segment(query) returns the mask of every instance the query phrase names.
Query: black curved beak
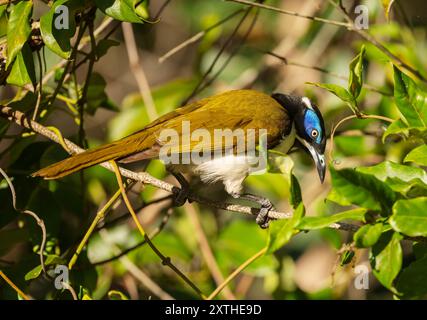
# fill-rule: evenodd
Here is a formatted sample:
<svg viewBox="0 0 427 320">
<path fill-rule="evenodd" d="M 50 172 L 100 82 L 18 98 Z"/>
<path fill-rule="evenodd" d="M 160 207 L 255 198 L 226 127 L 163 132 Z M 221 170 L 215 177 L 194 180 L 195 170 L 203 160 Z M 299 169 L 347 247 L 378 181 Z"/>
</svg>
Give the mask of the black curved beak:
<svg viewBox="0 0 427 320">
<path fill-rule="evenodd" d="M 305 141 L 305 140 L 302 139 L 300 140 L 309 152 L 314 161 L 315 164 L 317 169 L 320 180 L 323 184 L 324 180 L 326 171 L 326 163 L 325 159 L 324 154 L 319 153 L 314 147 Z"/>
</svg>

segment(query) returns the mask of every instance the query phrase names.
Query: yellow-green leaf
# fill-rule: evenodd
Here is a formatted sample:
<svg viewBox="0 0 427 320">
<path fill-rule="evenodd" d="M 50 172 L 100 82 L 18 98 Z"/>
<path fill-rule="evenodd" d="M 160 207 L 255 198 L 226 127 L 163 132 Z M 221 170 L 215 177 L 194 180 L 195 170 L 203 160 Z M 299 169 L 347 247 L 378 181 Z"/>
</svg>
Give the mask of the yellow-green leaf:
<svg viewBox="0 0 427 320">
<path fill-rule="evenodd" d="M 406 235 L 415 237 L 418 236 L 427 236 L 427 197 L 420 197 L 412 199 L 404 200 L 400 200 L 395 203 L 393 207 L 393 214 L 391 217 L 389 222 L 393 229 Z"/>
<path fill-rule="evenodd" d="M 33 2 L 31 1 L 21 1 L 14 5 L 13 5 L 11 9 L 7 27 L 7 63 L 6 67 L 8 67 L 18 54 L 21 50 L 23 46 L 26 42 L 31 32 L 30 20 L 31 14 L 32 16 Z"/>
<path fill-rule="evenodd" d="M 298 229 L 296 229 L 301 220 L 304 215 L 305 211 L 304 207 L 302 203 L 300 203 L 296 210 L 293 213 L 292 217 L 288 219 L 284 219 L 272 221 L 269 229 L 269 235 L 267 243 L 267 253 L 273 253 L 287 243 L 291 239 L 294 234 L 298 233 Z"/>
<path fill-rule="evenodd" d="M 427 166 L 427 145 L 422 145 L 414 149 L 405 157 L 404 162 L 413 162 L 420 165 L 425 166 Z"/>
</svg>

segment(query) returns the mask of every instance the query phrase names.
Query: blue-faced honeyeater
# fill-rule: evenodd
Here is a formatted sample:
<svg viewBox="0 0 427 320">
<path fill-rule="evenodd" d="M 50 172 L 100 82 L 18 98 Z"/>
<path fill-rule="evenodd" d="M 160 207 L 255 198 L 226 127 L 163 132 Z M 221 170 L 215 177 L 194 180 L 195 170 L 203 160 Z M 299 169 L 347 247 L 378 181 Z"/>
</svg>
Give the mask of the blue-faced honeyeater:
<svg viewBox="0 0 427 320">
<path fill-rule="evenodd" d="M 126 163 L 149 159 L 158 158 L 163 142 L 158 140 L 163 129 L 173 129 L 179 135 L 179 145 L 173 146 L 170 150 L 181 155 L 192 151 L 195 146 L 200 147 L 200 141 L 194 141 L 186 136 L 192 133 L 182 130 L 182 123 L 187 120 L 192 130 L 203 129 L 213 134 L 216 129 L 242 129 L 246 131 L 253 129 L 257 130 L 266 129 L 267 148 L 286 153 L 294 146 L 302 148 L 310 154 L 314 161 L 321 181 L 323 182 L 326 168 L 324 154 L 326 142 L 324 123 L 319 109 L 308 98 L 278 93 L 269 95 L 253 90 L 233 90 L 206 98 L 186 105 L 162 116 L 146 126 L 141 130 L 122 139 L 76 155 L 37 171 L 32 175 L 52 179 L 59 178 L 88 167 L 111 160 L 115 160 Z M 222 181 L 227 192 L 234 197 L 254 201 L 260 204 L 261 208 L 257 217 L 257 223 L 262 227 L 268 227 L 268 212 L 273 206 L 269 200 L 255 195 L 242 193 L 242 182 L 252 172 L 245 153 L 226 153 L 221 151 L 235 149 L 236 139 L 227 140 L 214 144 L 208 139 L 205 146 L 213 152 L 220 148 L 221 152 L 201 163 L 195 164 L 186 164 L 176 163 L 167 165 L 170 172 L 174 174 L 183 186 L 184 182 L 182 173 L 190 172 L 199 176 L 203 182 L 209 183 Z"/>
</svg>

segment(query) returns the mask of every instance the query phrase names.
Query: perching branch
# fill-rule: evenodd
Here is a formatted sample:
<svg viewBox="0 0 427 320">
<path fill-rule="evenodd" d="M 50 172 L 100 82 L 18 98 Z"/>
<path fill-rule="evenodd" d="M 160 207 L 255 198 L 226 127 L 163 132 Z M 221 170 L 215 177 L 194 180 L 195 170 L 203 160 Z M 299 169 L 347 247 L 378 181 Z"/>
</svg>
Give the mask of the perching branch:
<svg viewBox="0 0 427 320">
<path fill-rule="evenodd" d="M 31 130 L 61 145 L 67 149 L 69 153 L 74 154 L 83 152 L 85 150 L 65 138 L 61 144 L 61 136 L 40 124 L 27 118 L 22 112 L 13 109 L 9 107 L 0 105 L 0 115 L 6 118 L 10 121 L 14 122 L 21 126 Z M 240 205 L 206 199 L 197 195 L 191 193 L 187 196 L 189 200 L 215 208 L 235 212 L 256 216 L 261 209 L 248 206 Z M 139 172 L 139 173 L 122 168 L 120 168 L 121 175 L 127 178 L 147 184 L 166 191 L 172 193 L 179 188 L 171 184 L 153 177 L 149 174 L 145 172 Z M 335 223 L 329 226 L 330 228 L 348 231 L 356 231 L 358 226 L 339 222 L 341 223 Z M 293 213 L 288 213 L 272 210 L 268 214 L 269 218 L 274 220 L 281 219 L 286 219 L 291 217 Z M 112 172 L 115 172 L 111 164 L 107 162 L 100 164 L 100 165 Z"/>
</svg>

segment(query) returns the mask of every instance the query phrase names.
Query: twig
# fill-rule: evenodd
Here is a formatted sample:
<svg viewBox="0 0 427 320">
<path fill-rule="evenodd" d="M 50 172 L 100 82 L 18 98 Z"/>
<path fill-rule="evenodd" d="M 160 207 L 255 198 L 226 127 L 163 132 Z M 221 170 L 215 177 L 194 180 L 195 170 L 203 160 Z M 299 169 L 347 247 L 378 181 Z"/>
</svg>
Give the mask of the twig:
<svg viewBox="0 0 427 320">
<path fill-rule="evenodd" d="M 254 2 L 245 0 L 225 0 L 228 1 L 244 4 L 253 7 L 257 7 L 277 12 L 284 14 L 321 22 L 333 25 L 344 27 L 351 31 L 356 33 L 367 41 L 371 43 L 386 55 L 392 60 L 399 66 L 409 71 L 414 74 L 418 78 L 424 82 L 427 82 L 427 78 L 425 77 L 418 71 L 404 62 L 390 51 L 374 37 L 363 29 L 357 28 L 352 20 L 344 10 L 336 3 L 332 0 L 328 0 L 334 7 L 340 10 L 343 14 L 347 21 L 348 22 L 343 22 L 321 18 L 320 17 L 303 15 L 296 12 L 286 10 L 275 7 Z"/>
<path fill-rule="evenodd" d="M 128 257 L 122 256 L 120 259 L 120 261 L 126 269 L 148 289 L 154 294 L 158 297 L 163 300 L 176 300 L 166 292 L 146 274 L 133 263 Z M 100 233 L 102 239 L 108 243 L 116 253 L 120 251 L 114 243 L 106 230 L 101 230 Z"/>
<path fill-rule="evenodd" d="M 158 60 L 159 63 L 162 63 L 172 56 L 186 47 L 196 42 L 202 38 L 208 33 L 216 28 L 220 26 L 229 20 L 233 18 L 238 14 L 244 11 L 244 9 L 240 9 L 235 11 L 223 19 L 201 31 L 184 41 L 173 48 L 160 57 Z"/>
<path fill-rule="evenodd" d="M 70 60 L 63 60 L 54 66 L 52 68 L 49 72 L 47 72 L 43 78 L 43 84 L 46 84 L 55 73 L 56 70 L 65 66 Z M 104 31 L 104 30 L 115 20 L 109 17 L 104 20 L 94 32 L 94 36 L 96 37 Z M 82 38 L 78 47 L 78 50 L 82 50 L 90 41 L 90 37 L 86 38 Z M 66 70 L 63 71 L 66 72 Z"/>
<path fill-rule="evenodd" d="M 404 62 L 398 57 L 389 50 L 373 36 L 369 33 L 362 29 L 355 26 L 353 21 L 347 12 L 342 5 L 342 3 L 337 4 L 332 0 L 328 0 L 330 4 L 340 11 L 346 19 L 351 26 L 350 30 L 356 33 L 367 41 L 371 43 L 391 59 L 397 65 L 411 72 L 418 78 L 424 82 L 427 82 L 427 78 L 418 71 Z"/>
<path fill-rule="evenodd" d="M 267 247 L 265 247 L 259 251 L 247 260 L 242 264 L 233 272 L 230 275 L 226 280 L 211 293 L 207 299 L 207 300 L 211 300 L 217 296 L 225 287 L 230 282 L 241 272 L 249 265 L 267 252 Z"/>
<path fill-rule="evenodd" d="M 60 138 L 56 133 L 40 124 L 27 118 L 22 112 L 13 109 L 7 106 L 0 105 L 0 114 L 19 125 L 40 134 L 53 141 L 60 144 Z M 260 212 L 258 208 L 209 200 L 194 194 L 189 194 L 188 199 L 214 208 L 246 214 L 252 215 L 256 215 Z M 145 184 L 149 184 L 157 188 L 173 193 L 178 188 L 171 184 L 153 177 L 149 174 L 145 172 L 139 172 L 139 173 L 122 168 L 120 168 L 120 171 L 123 176 L 133 180 L 141 182 Z M 84 150 L 69 140 L 64 138 L 65 145 L 71 154 L 84 152 Z M 268 215 L 272 219 L 285 219 L 290 218 L 293 214 L 271 210 Z M 100 165 L 113 172 L 114 171 L 111 164 L 107 162 L 100 164 Z"/>
<path fill-rule="evenodd" d="M 165 0 L 163 4 L 160 7 L 157 13 L 154 15 L 153 20 L 159 20 L 160 17 L 163 12 L 171 1 L 172 0 Z"/>
<path fill-rule="evenodd" d="M 103 209 L 99 210 L 90 226 L 80 243 L 71 259 L 68 266 L 69 270 L 71 270 L 76 262 L 78 257 L 86 244 L 90 236 L 94 230 L 99 221 L 105 216 L 105 214 L 110 207 L 114 204 L 119 197 L 120 195 L 120 188 L 109 200 L 102 208 Z"/>
<path fill-rule="evenodd" d="M 11 281 L 0 269 L 0 277 L 4 279 L 24 300 L 29 300 L 31 299 Z"/>
<path fill-rule="evenodd" d="M 298 62 L 292 61 L 271 51 L 260 51 L 263 52 L 263 53 L 274 57 L 282 61 L 284 65 L 290 66 L 294 66 L 307 69 L 318 71 L 336 78 L 348 81 L 348 77 L 336 73 L 321 67 L 303 64 Z M 393 96 L 393 93 L 381 90 L 369 84 L 364 83 L 363 86 L 364 87 L 368 90 L 387 96 Z"/>
<path fill-rule="evenodd" d="M 43 67 L 41 56 L 39 50 L 37 50 L 36 54 L 38 59 L 39 69 L 39 79 L 38 94 L 36 104 L 33 115 L 32 120 L 36 120 L 38 114 L 39 108 L 41 102 L 42 94 L 42 89 Z"/>
<path fill-rule="evenodd" d="M 16 192 L 13 184 L 11 180 L 4 170 L 0 166 L 0 174 L 3 176 L 7 183 L 11 192 L 12 198 L 12 205 L 15 211 L 28 215 L 35 219 L 36 223 L 40 228 L 42 232 L 42 239 L 39 252 L 40 261 L 44 274 L 47 274 L 44 259 L 44 252 L 47 236 L 46 228 L 44 222 L 37 214 L 32 211 L 28 210 L 24 210 L 17 208 Z"/>
<path fill-rule="evenodd" d="M 64 281 L 61 282 L 61 283 L 63 287 L 64 288 L 70 292 L 73 298 L 73 300 L 78 300 L 78 297 L 73 287 L 68 283 Z"/>
<path fill-rule="evenodd" d="M 124 256 L 140 247 L 146 243 L 145 239 L 133 246 L 124 250 L 112 257 L 107 259 L 92 263 L 91 266 L 96 266 L 111 262 L 116 260 Z M 166 215 L 163 218 L 160 224 L 155 230 L 150 233 L 149 238 L 152 239 L 158 235 L 163 229 L 166 225 L 169 220 L 169 219 L 174 211 L 172 208 L 168 208 Z"/>
<path fill-rule="evenodd" d="M 151 92 L 148 81 L 140 60 L 135 40 L 134 33 L 132 28 L 132 24 L 124 22 L 122 24 L 122 29 L 125 41 L 129 62 L 130 69 L 134 76 L 137 82 L 141 96 L 142 96 L 149 118 L 152 121 L 159 117 L 155 105 Z"/>
<path fill-rule="evenodd" d="M 333 25 L 349 28 L 353 26 L 349 23 L 332 20 L 314 16 L 310 16 L 298 13 L 298 12 L 291 11 L 264 4 L 254 2 L 245 0 L 225 0 L 227 1 L 234 2 L 260 8 L 278 12 L 283 14 L 290 15 L 315 21 L 321 22 Z"/>
<path fill-rule="evenodd" d="M 129 218 L 128 214 L 126 213 L 125 213 L 107 222 L 104 222 L 103 225 L 96 229 L 97 230 L 108 228 L 125 219 Z M 169 200 L 173 198 L 173 195 L 166 195 L 166 196 L 156 199 L 153 200 L 149 202 L 145 203 L 138 208 L 135 209 L 136 213 L 147 207 L 164 201 Z"/>
<path fill-rule="evenodd" d="M 255 14 L 252 20 L 250 25 L 240 41 L 238 45 L 236 45 L 234 49 L 228 56 L 226 60 L 215 74 L 200 87 L 196 94 L 201 92 L 215 81 L 220 74 L 221 74 L 228 64 L 237 53 L 250 34 L 255 25 L 256 22 L 258 17 L 259 11 L 259 9 L 257 9 Z"/>
<path fill-rule="evenodd" d="M 193 204 L 187 204 L 184 208 L 195 230 L 197 240 L 199 244 L 201 253 L 212 276 L 217 286 L 224 282 L 224 278 L 220 270 L 210 246 L 198 216 L 198 213 L 195 208 Z M 224 297 L 230 300 L 235 300 L 236 298 L 232 292 L 229 287 L 224 287 Z"/>
<path fill-rule="evenodd" d="M 329 159 L 332 163 L 333 160 L 332 155 L 334 147 L 334 139 L 335 133 L 339 126 L 341 126 L 343 123 L 355 118 L 364 119 L 376 119 L 384 121 L 391 123 L 395 120 L 392 119 L 387 117 L 376 115 L 367 115 L 363 114 L 357 115 L 354 114 L 346 117 L 342 119 L 334 126 L 330 136 L 330 141 L 331 147 L 329 153 Z"/>
<path fill-rule="evenodd" d="M 225 50 L 231 43 L 238 31 L 249 14 L 252 8 L 253 7 L 248 7 L 245 11 L 243 15 L 233 30 L 219 50 L 218 52 L 212 61 L 208 69 L 203 74 L 201 78 L 193 90 L 190 94 L 180 105 L 184 105 L 188 103 L 196 94 L 200 92 L 200 89 L 209 75 L 212 71 L 221 56 Z"/>
<path fill-rule="evenodd" d="M 204 294 L 201 291 L 190 279 L 186 276 L 172 263 L 170 258 L 163 255 L 159 250 L 152 242 L 146 233 L 139 220 L 128 198 L 125 190 L 123 186 L 123 183 L 120 171 L 118 166 L 114 160 L 111 160 L 110 162 L 113 168 L 122 197 L 140 233 L 146 241 L 155 254 L 159 257 L 162 262 L 162 264 L 169 267 L 203 299 L 205 298 Z"/>
</svg>

